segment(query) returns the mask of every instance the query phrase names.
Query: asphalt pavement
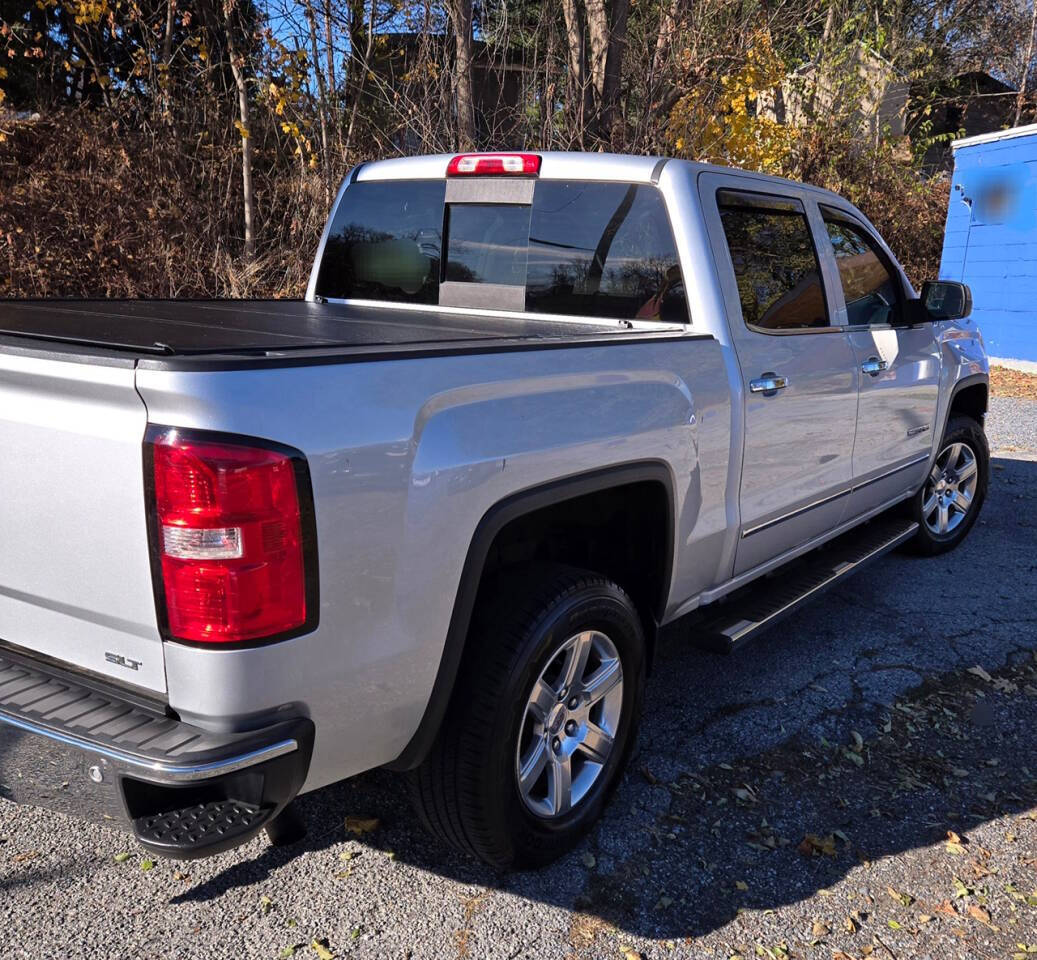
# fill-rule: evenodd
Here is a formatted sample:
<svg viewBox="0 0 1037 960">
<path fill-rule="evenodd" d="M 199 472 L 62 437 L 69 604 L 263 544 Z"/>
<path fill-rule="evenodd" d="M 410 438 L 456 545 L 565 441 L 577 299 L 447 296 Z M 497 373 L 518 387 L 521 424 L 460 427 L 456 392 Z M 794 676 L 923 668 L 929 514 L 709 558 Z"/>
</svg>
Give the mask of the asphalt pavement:
<svg viewBox="0 0 1037 960">
<path fill-rule="evenodd" d="M 118 831 L 0 801 L 0 927 L 5 957 L 250 958 L 254 957 L 539 958 L 625 957 L 920 958 L 1037 957 L 1037 434 L 1037 402 L 995 398 L 988 428 L 995 454 L 990 494 L 981 519 L 961 549 L 940 558 L 889 555 L 733 657 L 696 651 L 677 630 L 664 638 L 648 688 L 640 749 L 599 826 L 581 847 L 544 872 L 501 875 L 437 845 L 416 825 L 398 778 L 376 771 L 301 799 L 309 836 L 295 847 L 274 849 L 262 838 L 222 856 L 190 864 L 150 860 Z M 353 835 L 345 826 L 346 815 L 379 820 L 373 832 Z"/>
</svg>

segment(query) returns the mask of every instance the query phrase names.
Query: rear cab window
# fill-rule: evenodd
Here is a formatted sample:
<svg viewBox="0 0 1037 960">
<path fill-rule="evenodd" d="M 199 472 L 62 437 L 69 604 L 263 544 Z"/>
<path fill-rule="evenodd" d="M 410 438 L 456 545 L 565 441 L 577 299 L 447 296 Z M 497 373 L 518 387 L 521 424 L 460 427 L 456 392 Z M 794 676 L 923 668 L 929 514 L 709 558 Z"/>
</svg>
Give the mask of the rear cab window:
<svg viewBox="0 0 1037 960">
<path fill-rule="evenodd" d="M 483 307 L 599 319 L 689 322 L 684 288 L 675 242 L 661 193 L 650 185 L 603 182 L 536 180 L 530 202 L 446 202 L 446 181 L 354 182 L 345 191 L 332 223 L 318 273 L 315 294 L 326 299 L 361 299 L 403 303 Z M 466 301 L 463 290 L 473 288 Z"/>
<path fill-rule="evenodd" d="M 828 328 L 830 323 L 819 261 L 804 207 L 797 199 L 729 190 L 719 190 L 717 203 L 736 279 L 743 320 L 748 327 L 764 333 L 806 331 Z"/>
</svg>

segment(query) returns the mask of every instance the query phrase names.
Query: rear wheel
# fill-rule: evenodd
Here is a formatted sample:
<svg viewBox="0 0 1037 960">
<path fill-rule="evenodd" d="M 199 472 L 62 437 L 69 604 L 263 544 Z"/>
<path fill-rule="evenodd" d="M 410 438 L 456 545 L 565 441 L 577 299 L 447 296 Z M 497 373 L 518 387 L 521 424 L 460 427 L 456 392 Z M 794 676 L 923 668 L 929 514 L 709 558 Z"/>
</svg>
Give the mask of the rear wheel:
<svg viewBox="0 0 1037 960">
<path fill-rule="evenodd" d="M 956 416 L 950 420 L 936 458 L 923 486 L 909 503 L 910 515 L 919 523 L 919 530 L 909 545 L 911 551 L 925 555 L 934 555 L 951 550 L 963 540 L 977 519 L 986 494 L 989 477 L 989 454 L 986 438 L 981 425 L 970 417 Z"/>
<path fill-rule="evenodd" d="M 596 820 L 624 768 L 636 736 L 644 686 L 644 640 L 640 620 L 629 597 L 616 584 L 594 573 L 553 567 L 541 573 L 510 578 L 505 588 L 487 597 L 480 605 L 448 715 L 428 759 L 411 775 L 412 791 L 420 817 L 435 835 L 497 867 L 538 866 L 554 860 L 578 841 Z"/>
</svg>

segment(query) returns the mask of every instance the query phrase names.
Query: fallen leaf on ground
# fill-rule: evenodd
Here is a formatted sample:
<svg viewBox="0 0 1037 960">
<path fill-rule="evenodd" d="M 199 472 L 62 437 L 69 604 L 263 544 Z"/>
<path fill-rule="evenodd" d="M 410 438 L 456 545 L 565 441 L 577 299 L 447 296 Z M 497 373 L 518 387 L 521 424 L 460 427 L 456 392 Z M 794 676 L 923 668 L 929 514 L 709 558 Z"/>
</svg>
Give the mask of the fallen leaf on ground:
<svg viewBox="0 0 1037 960">
<path fill-rule="evenodd" d="M 334 960 L 334 955 L 330 949 L 327 940 L 313 939 L 310 945 L 317 955 L 320 960 Z"/>
<path fill-rule="evenodd" d="M 833 835 L 829 835 L 823 838 L 816 835 L 807 833 L 796 849 L 803 855 L 808 857 L 817 854 L 822 854 L 830 856 L 836 856 L 836 850 L 835 839 Z"/>
<path fill-rule="evenodd" d="M 934 908 L 935 912 L 955 917 L 958 916 L 957 912 L 949 900 L 946 899 Z"/>
<path fill-rule="evenodd" d="M 736 881 L 735 886 L 737 890 L 744 892 L 748 890 L 748 884 L 743 881 Z"/>
<path fill-rule="evenodd" d="M 977 665 L 965 671 L 968 673 L 978 677 L 987 682 L 991 682 L 993 678 L 991 675 L 980 666 Z"/>
<path fill-rule="evenodd" d="M 991 923 L 991 914 L 985 909 L 977 904 L 973 904 L 968 907 L 968 914 L 975 919 L 985 924 L 990 925 Z"/>
<path fill-rule="evenodd" d="M 117 863 L 122 863 L 129 859 L 131 853 L 125 852 L 121 852 L 114 855 L 113 860 Z"/>
<path fill-rule="evenodd" d="M 914 902 L 914 898 L 910 895 L 906 893 L 902 893 L 891 887 L 887 887 L 887 892 L 891 898 L 895 900 L 905 907 L 909 907 Z"/>
<path fill-rule="evenodd" d="M 140 862 L 140 869 L 145 872 L 149 871 L 154 868 L 155 862 L 149 859 L 146 859 Z"/>
<path fill-rule="evenodd" d="M 596 859 L 593 853 L 587 852 L 581 856 L 581 861 L 587 869 L 593 869 L 596 865 Z"/>
<path fill-rule="evenodd" d="M 350 815 L 345 818 L 345 828 L 350 832 L 359 835 L 371 833 L 378 829 L 381 821 L 377 818 L 370 818 Z"/>
<path fill-rule="evenodd" d="M 643 955 L 631 946 L 621 946 L 620 949 L 621 954 L 625 960 L 643 960 Z"/>
</svg>

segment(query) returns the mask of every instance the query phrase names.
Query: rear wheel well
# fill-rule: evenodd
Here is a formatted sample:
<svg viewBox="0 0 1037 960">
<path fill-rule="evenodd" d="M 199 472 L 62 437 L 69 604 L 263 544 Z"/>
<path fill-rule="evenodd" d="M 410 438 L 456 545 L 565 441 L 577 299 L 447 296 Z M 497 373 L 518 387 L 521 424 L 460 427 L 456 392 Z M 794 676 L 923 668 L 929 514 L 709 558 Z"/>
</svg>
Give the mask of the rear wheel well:
<svg viewBox="0 0 1037 960">
<path fill-rule="evenodd" d="M 955 414 L 967 415 L 982 425 L 988 407 L 988 385 L 984 383 L 977 383 L 958 390 L 952 398 L 948 419 Z"/>
<path fill-rule="evenodd" d="M 487 554 L 478 593 L 507 575 L 510 568 L 553 563 L 589 570 L 612 579 L 631 596 L 644 622 L 647 637 L 654 636 L 655 627 L 662 616 L 668 592 L 672 550 L 670 494 L 663 482 L 648 480 L 614 486 L 565 499 L 514 518 L 497 531 Z"/>
</svg>

